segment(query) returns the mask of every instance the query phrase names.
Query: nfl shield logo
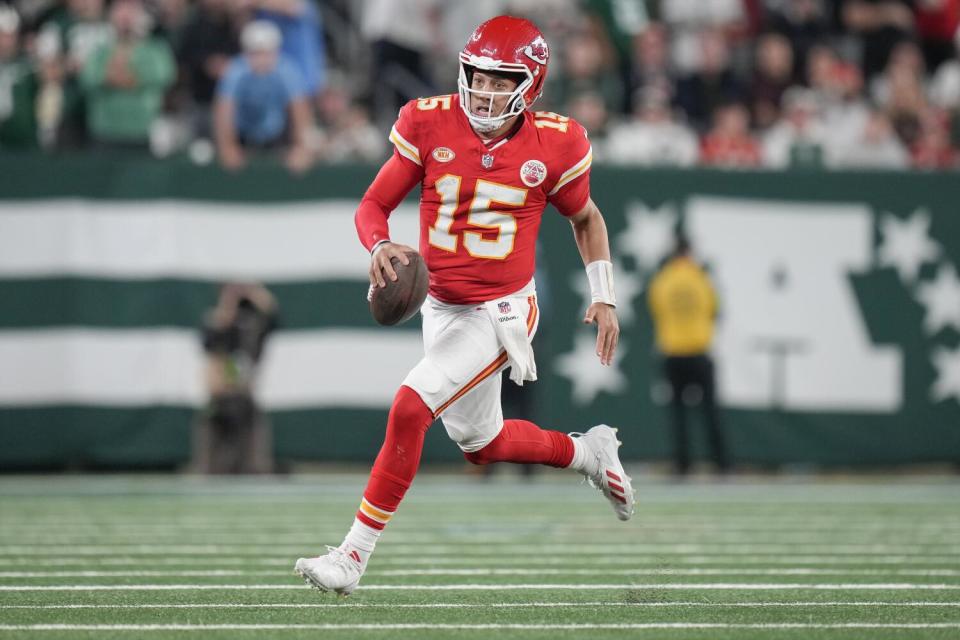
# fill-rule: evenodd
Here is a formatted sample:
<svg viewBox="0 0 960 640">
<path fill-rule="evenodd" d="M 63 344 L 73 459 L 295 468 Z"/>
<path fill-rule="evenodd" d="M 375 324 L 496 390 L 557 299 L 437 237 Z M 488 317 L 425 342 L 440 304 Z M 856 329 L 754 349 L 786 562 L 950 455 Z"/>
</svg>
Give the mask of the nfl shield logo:
<svg viewBox="0 0 960 640">
<path fill-rule="evenodd" d="M 481 163 L 484 168 L 487 169 L 491 168 L 494 160 L 493 154 L 484 154 L 481 159 Z"/>
<path fill-rule="evenodd" d="M 511 306 L 509 302 L 503 301 L 498 304 L 498 308 L 501 314 L 508 314 L 511 310 Z"/>
</svg>

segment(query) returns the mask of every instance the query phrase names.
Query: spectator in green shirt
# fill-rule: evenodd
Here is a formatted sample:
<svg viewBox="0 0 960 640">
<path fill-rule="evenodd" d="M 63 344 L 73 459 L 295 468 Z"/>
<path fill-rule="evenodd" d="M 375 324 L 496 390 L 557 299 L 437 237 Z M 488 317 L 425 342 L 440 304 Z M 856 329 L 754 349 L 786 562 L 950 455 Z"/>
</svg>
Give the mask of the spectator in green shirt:
<svg viewBox="0 0 960 640">
<path fill-rule="evenodd" d="M 85 91 L 87 102 L 87 124 L 92 139 L 97 142 L 129 146 L 147 146 L 151 125 L 160 112 L 165 91 L 175 80 L 175 63 L 170 47 L 165 41 L 147 36 L 149 29 L 149 17 L 139 0 L 116 0 L 110 9 L 110 22 L 113 29 L 113 41 L 94 50 L 84 66 L 81 75 L 81 84 Z"/>
<path fill-rule="evenodd" d="M 19 14 L 12 8 L 0 4 L 0 148 L 28 148 L 37 146 L 36 120 L 34 114 L 34 107 L 37 90 L 36 77 L 30 60 L 21 53 L 19 45 Z"/>
</svg>

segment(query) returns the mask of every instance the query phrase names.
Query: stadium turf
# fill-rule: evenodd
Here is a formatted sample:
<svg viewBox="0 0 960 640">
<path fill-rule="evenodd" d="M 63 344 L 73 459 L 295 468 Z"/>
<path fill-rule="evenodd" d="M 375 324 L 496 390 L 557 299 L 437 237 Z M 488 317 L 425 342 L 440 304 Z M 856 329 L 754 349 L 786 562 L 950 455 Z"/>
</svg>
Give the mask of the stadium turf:
<svg viewBox="0 0 960 640">
<path fill-rule="evenodd" d="M 364 479 L 358 475 L 324 475 L 280 480 L 117 477 L 0 478 L 0 638 L 284 638 L 522 638 L 872 639 L 960 638 L 960 484 L 952 480 L 877 482 L 743 482 L 670 485 L 637 478 L 638 510 L 633 521 L 620 523 L 600 495 L 568 474 L 550 473 L 527 485 L 505 470 L 489 483 L 461 475 L 421 475 L 385 535 L 358 592 L 345 600 L 309 589 L 292 572 L 293 560 L 338 542 L 353 517 Z"/>
</svg>

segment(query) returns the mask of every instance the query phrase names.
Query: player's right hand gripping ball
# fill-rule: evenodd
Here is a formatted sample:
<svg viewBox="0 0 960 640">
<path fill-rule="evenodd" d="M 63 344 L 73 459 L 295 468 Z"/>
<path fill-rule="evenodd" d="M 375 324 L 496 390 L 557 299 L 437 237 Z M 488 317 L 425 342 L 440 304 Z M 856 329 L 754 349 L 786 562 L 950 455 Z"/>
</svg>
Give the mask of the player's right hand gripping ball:
<svg viewBox="0 0 960 640">
<path fill-rule="evenodd" d="M 370 311 L 377 323 L 389 326 L 405 322 L 415 315 L 424 303 L 429 288 L 429 279 L 427 267 L 419 253 L 409 251 L 405 253 L 409 260 L 409 265 L 403 265 L 399 258 L 392 258 L 391 263 L 398 276 L 397 282 L 385 276 L 386 287 L 376 286 L 372 287 L 369 303 Z"/>
</svg>

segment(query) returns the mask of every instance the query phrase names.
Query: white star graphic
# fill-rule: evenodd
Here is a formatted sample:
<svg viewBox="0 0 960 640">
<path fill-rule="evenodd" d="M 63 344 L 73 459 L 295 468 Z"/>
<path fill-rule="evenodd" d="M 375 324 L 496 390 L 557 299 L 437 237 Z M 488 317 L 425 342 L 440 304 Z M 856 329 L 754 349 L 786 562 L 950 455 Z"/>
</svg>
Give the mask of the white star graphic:
<svg viewBox="0 0 960 640">
<path fill-rule="evenodd" d="M 925 328 L 930 335 L 937 333 L 940 329 L 949 325 L 960 331 L 960 282 L 955 269 L 952 265 L 946 264 L 939 268 L 935 280 L 918 285 L 916 295 L 926 309 L 924 321 Z"/>
<path fill-rule="evenodd" d="M 596 330 L 581 330 L 575 335 L 573 351 L 558 356 L 555 360 L 555 367 L 558 374 L 570 380 L 573 386 L 572 397 L 575 404 L 582 406 L 592 403 L 601 391 L 611 394 L 619 394 L 628 387 L 627 378 L 621 373 L 619 366 L 627 350 L 627 344 L 621 340 L 614 355 L 614 363 L 610 366 L 602 366 L 596 352 Z"/>
<path fill-rule="evenodd" d="M 934 351 L 932 358 L 938 373 L 938 377 L 931 390 L 931 399 L 935 402 L 945 400 L 953 395 L 960 404 L 960 347 L 952 351 L 941 347 Z"/>
<path fill-rule="evenodd" d="M 653 271 L 659 263 L 674 247 L 678 214 L 672 204 L 667 203 L 656 209 L 651 209 L 641 202 L 631 202 L 627 208 L 626 215 L 627 227 L 617 236 L 616 245 L 621 254 L 632 255 L 640 266 L 647 272 Z"/>
<path fill-rule="evenodd" d="M 616 311 L 622 325 L 630 325 L 635 321 L 634 298 L 643 291 L 644 286 L 638 274 L 624 271 L 616 261 L 613 268 L 614 278 L 614 286 L 617 302 Z M 584 272 L 572 274 L 570 281 L 571 286 L 584 300 L 583 307 L 584 311 L 588 308 L 592 301 L 588 280 Z"/>
<path fill-rule="evenodd" d="M 906 221 L 888 213 L 884 214 L 881 221 L 883 241 L 878 250 L 878 263 L 883 266 L 891 266 L 896 268 L 903 282 L 912 283 L 917 278 L 921 264 L 937 259 L 940 254 L 940 246 L 929 237 L 931 218 L 929 212 L 923 209 L 917 209 Z"/>
</svg>

